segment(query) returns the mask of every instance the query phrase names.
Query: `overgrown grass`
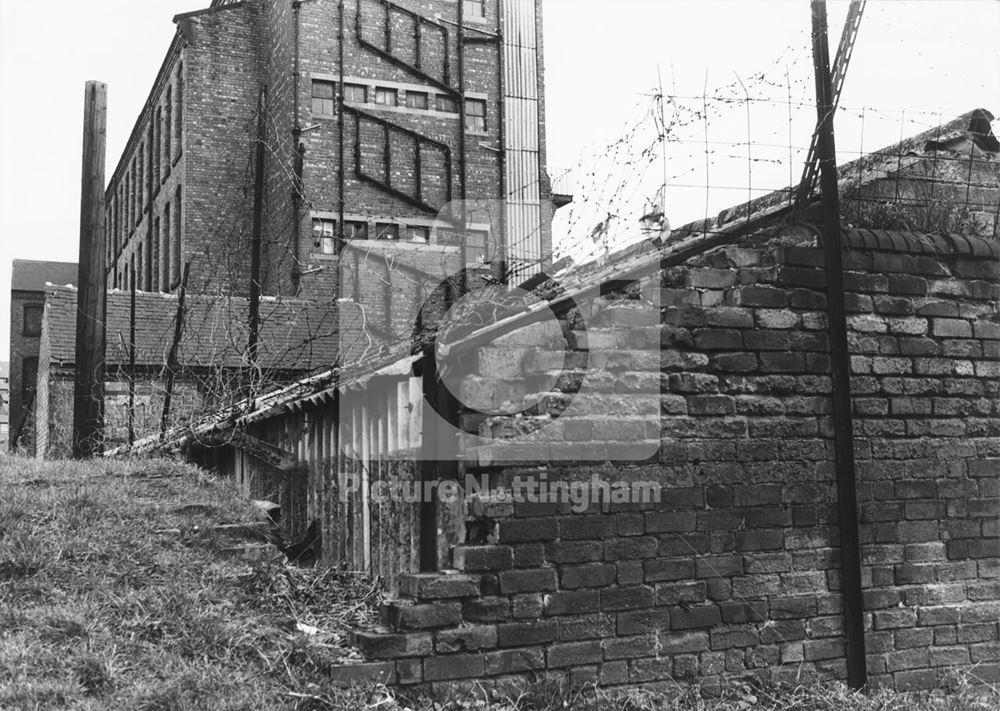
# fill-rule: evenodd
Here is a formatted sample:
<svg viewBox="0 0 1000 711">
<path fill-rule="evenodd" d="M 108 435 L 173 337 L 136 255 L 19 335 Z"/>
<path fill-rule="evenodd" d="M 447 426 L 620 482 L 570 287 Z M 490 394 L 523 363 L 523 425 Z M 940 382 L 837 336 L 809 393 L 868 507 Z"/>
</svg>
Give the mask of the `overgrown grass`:
<svg viewBox="0 0 1000 711">
<path fill-rule="evenodd" d="M 359 576 L 291 567 L 277 559 L 249 564 L 224 552 L 235 543 L 212 529 L 216 523 L 253 521 L 254 510 L 223 484 L 197 469 L 166 460 L 87 463 L 43 463 L 22 459 L 0 459 L 0 709 L 289 709 L 300 707 L 302 700 L 288 694 L 305 691 L 328 667 L 352 656 L 345 642 L 348 627 L 372 618 L 378 592 L 372 582 Z M 296 629 L 300 622 L 321 630 L 311 636 Z"/>
<path fill-rule="evenodd" d="M 349 626 L 373 621 L 379 590 L 373 581 L 355 575 L 291 567 L 276 559 L 250 563 L 225 553 L 234 543 L 212 530 L 216 523 L 251 521 L 255 512 L 224 484 L 197 469 L 166 460 L 88 463 L 42 463 L 21 459 L 0 459 L 0 709 L 134 709 L 138 711 L 236 710 L 319 711 L 325 709 L 417 711 L 582 709 L 588 711 L 989 711 L 1000 707 L 997 689 L 971 683 L 969 676 L 958 676 L 943 690 L 923 694 L 855 693 L 838 684 L 814 684 L 778 690 L 735 684 L 718 698 L 703 698 L 695 687 L 609 691 L 570 687 L 560 675 L 488 693 L 476 683 L 444 692 L 433 698 L 372 685 L 343 690 L 327 682 L 325 671 L 332 665 L 355 658 L 345 643 Z M 320 629 L 316 635 L 299 631 L 299 622 Z"/>
</svg>

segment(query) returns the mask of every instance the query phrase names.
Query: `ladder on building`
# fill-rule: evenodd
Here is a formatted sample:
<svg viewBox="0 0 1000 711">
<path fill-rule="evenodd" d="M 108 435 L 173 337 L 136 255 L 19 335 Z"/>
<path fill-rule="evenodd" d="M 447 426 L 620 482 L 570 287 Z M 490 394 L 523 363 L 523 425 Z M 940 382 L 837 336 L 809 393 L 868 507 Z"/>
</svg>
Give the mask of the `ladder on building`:
<svg viewBox="0 0 1000 711">
<path fill-rule="evenodd" d="M 863 11 L 867 0 L 851 0 L 847 18 L 841 36 L 831 73 L 833 92 L 833 111 L 837 108 L 847 70 L 854 47 Z M 818 147 L 819 133 L 819 124 L 813 132 L 801 180 L 796 191 L 792 212 L 793 220 L 801 219 L 808 200 L 815 188 L 819 173 Z"/>
</svg>

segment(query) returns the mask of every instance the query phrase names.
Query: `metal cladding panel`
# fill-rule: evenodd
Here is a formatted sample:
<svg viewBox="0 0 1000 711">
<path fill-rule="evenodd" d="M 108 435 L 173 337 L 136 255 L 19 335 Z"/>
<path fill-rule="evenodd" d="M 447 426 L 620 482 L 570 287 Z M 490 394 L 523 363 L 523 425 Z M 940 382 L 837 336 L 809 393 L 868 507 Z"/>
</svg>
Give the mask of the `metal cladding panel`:
<svg viewBox="0 0 1000 711">
<path fill-rule="evenodd" d="M 504 137 L 506 201 L 506 238 L 508 257 L 514 283 L 541 270 L 542 234 L 540 196 L 540 167 L 538 53 L 535 0 L 505 0 L 504 5 L 503 73 L 504 77 Z"/>
<path fill-rule="evenodd" d="M 536 29 L 536 11 L 535 0 L 504 0 L 504 16 L 505 42 L 511 44 L 535 50 L 537 46 Z"/>
<path fill-rule="evenodd" d="M 539 106 L 537 100 L 515 98 L 507 96 L 505 100 L 505 118 L 504 129 L 506 146 L 508 150 L 539 151 L 538 121 Z"/>
<path fill-rule="evenodd" d="M 513 283 L 540 271 L 541 235 L 540 213 L 537 205 L 508 203 L 507 208 L 507 217 L 510 263 L 510 267 L 514 276 Z"/>
<path fill-rule="evenodd" d="M 505 95 L 532 99 L 538 99 L 538 59 L 536 50 L 507 44 L 505 48 Z"/>
<path fill-rule="evenodd" d="M 529 151 L 508 151 L 507 156 L 508 170 L 507 193 L 506 200 L 517 203 L 538 205 L 540 198 L 538 160 L 538 153 Z"/>
</svg>

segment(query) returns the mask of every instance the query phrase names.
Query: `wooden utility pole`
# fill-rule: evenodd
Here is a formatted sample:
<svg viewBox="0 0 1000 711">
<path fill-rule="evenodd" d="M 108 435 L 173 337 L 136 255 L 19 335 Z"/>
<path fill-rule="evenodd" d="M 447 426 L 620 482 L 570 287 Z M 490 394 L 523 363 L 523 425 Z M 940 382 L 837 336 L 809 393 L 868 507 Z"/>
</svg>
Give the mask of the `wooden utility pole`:
<svg viewBox="0 0 1000 711">
<path fill-rule="evenodd" d="M 136 295 L 135 270 L 133 265 L 130 271 L 130 292 L 129 359 L 129 384 L 128 407 L 128 445 L 133 446 L 135 439 L 135 405 L 136 385 L 135 381 L 136 371 Z"/>
<path fill-rule="evenodd" d="M 104 210 L 107 96 L 107 84 L 88 80 L 85 91 L 78 276 L 72 452 L 75 459 L 89 458 L 101 452 L 103 444 L 105 368 L 105 302 L 106 298 L 105 267 Z"/>
<path fill-rule="evenodd" d="M 266 132 L 265 113 L 267 90 L 265 86 L 261 90 L 258 102 L 258 125 L 255 158 L 255 170 L 253 216 L 251 246 L 251 274 L 249 298 L 248 349 L 248 359 L 252 368 L 257 365 L 259 333 L 259 314 L 261 290 L 261 255 L 264 179 L 264 167 Z"/>
<path fill-rule="evenodd" d="M 830 67 L 826 7 L 825 0 L 812 0 L 812 32 L 817 101 L 817 155 L 819 160 L 823 218 L 823 237 L 827 286 L 833 404 L 841 554 L 841 587 L 844 603 L 848 682 L 852 688 L 862 688 L 867 681 L 857 506 L 852 409 L 843 268 L 839 197 L 833 124 L 834 96 Z"/>
</svg>

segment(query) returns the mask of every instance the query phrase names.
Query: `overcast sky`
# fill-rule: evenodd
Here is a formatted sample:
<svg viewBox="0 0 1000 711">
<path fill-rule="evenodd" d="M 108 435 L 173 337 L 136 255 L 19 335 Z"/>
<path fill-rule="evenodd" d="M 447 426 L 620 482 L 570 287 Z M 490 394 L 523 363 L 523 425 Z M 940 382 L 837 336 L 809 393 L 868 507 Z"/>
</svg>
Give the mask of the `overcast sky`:
<svg viewBox="0 0 1000 711">
<path fill-rule="evenodd" d="M 680 192 L 668 194 L 667 213 L 674 226 L 747 198 L 748 181 L 754 191 L 784 187 L 802 166 L 789 167 L 789 148 L 806 144 L 815 118 L 809 38 L 810 6 L 805 0 L 544 0 L 549 162 L 554 169 L 574 167 L 577 192 L 591 192 L 590 170 L 607 170 L 594 156 L 611 155 L 606 146 L 615 145 L 625 154 L 649 137 L 651 95 L 662 80 L 666 92 L 682 97 L 664 108 L 667 120 L 679 119 L 667 148 L 667 168 L 635 184 L 658 186 L 665 171 Z M 88 78 L 109 83 L 108 175 L 114 167 L 174 32 L 173 14 L 208 6 L 208 0 L 48 0 L 43 3 L 0 0 L 0 202 L 0 359 L 7 358 L 10 262 L 13 258 L 77 260 L 83 89 Z M 976 107 L 1000 112 L 1000 2 L 993 0 L 869 0 L 844 90 L 837 128 L 840 157 L 875 149 Z M 848 3 L 829 2 L 833 54 Z M 707 93 L 710 121 L 683 121 Z M 703 141 L 707 126 L 713 151 L 707 177 Z M 744 92 L 751 104 L 718 101 Z M 630 134 L 631 141 L 619 141 L 624 129 L 646 126 Z M 587 217 L 580 214 L 575 229 L 585 229 Z M 704 184 L 714 186 L 706 201 Z"/>
</svg>

